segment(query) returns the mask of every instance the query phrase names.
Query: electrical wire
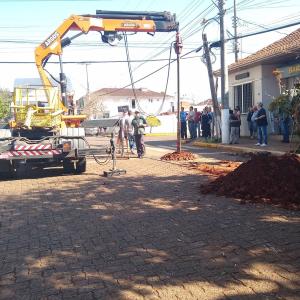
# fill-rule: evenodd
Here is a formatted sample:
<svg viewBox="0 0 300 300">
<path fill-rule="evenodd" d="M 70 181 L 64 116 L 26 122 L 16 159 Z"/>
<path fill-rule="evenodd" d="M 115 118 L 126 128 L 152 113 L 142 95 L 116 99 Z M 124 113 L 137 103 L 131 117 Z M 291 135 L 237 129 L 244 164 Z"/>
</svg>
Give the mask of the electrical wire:
<svg viewBox="0 0 300 300">
<path fill-rule="evenodd" d="M 118 63 L 128 63 L 128 61 L 127 60 L 123 60 L 109 61 L 111 60 L 104 61 L 100 60 L 102 61 L 64 61 L 64 64 L 95 64 Z M 0 64 L 35 64 L 35 62 L 31 61 L 0 61 Z M 150 61 L 154 62 L 165 61 L 169 61 L 168 57 L 164 59 L 159 59 L 147 60 L 147 62 L 151 62 Z M 193 56 L 185 57 L 182 59 L 190 59 L 200 57 L 197 55 Z M 146 61 L 144 60 L 131 60 L 131 63 L 136 63 Z M 59 62 L 47 62 L 47 64 L 59 64 Z M 189 53 L 194 52 L 195 48 L 192 48 L 192 51 Z"/>
<path fill-rule="evenodd" d="M 184 40 L 184 35 L 191 29 L 189 29 L 191 25 L 191 22 L 193 22 L 203 14 L 207 11 L 206 10 L 212 7 L 213 7 L 212 3 L 208 8 L 206 8 L 199 13 L 198 12 L 197 16 L 192 19 L 192 21 L 188 20 L 185 25 L 181 28 L 180 27 L 180 31 L 182 35 L 182 39 Z M 160 51 L 159 52 L 155 51 L 154 52 L 152 51 L 147 58 L 152 59 L 162 54 L 168 50 L 166 49 Z M 144 62 L 135 67 L 134 70 L 135 71 L 145 64 L 145 62 Z M 167 39 L 165 43 L 167 43 L 169 44 L 173 38 L 174 37 L 171 37 Z M 199 4 L 199 2 L 196 3 Z M 201 3 L 203 2 L 202 0 Z"/>
<path fill-rule="evenodd" d="M 160 114 L 161 111 L 165 102 L 168 85 L 170 72 L 171 58 L 173 42 L 171 43 L 170 47 L 168 65 L 167 77 L 166 81 L 164 93 L 162 102 L 159 108 L 155 114 L 149 114 L 143 110 L 141 106 L 138 98 L 136 94 L 133 77 L 129 52 L 128 41 L 126 33 L 124 33 L 124 38 L 126 54 L 127 59 L 128 63 L 128 69 L 130 77 L 131 85 L 135 100 L 139 109 L 144 115 L 148 116 L 152 115 L 156 116 Z"/>
</svg>

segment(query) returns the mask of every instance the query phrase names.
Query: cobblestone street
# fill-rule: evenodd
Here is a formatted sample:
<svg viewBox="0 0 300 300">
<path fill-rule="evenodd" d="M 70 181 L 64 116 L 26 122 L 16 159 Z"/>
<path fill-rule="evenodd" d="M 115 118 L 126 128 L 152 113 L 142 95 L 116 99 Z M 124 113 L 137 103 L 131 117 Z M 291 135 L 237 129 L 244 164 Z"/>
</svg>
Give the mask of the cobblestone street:
<svg viewBox="0 0 300 300">
<path fill-rule="evenodd" d="M 212 299 L 216 300 L 227 299 L 300 299 L 300 213 L 267 206 L 246 204 L 242 206 L 237 200 L 199 194 L 199 185 L 208 179 L 204 176 L 179 164 L 158 161 L 154 155 L 140 160 L 134 158 L 117 162 L 119 167 L 127 170 L 127 175 L 107 178 L 98 175 L 109 169 L 112 165 L 100 166 L 90 159 L 87 173 L 80 175 L 62 175 L 62 170 L 54 169 L 31 175 L 27 178 L 0 182 L 0 299 Z"/>
</svg>

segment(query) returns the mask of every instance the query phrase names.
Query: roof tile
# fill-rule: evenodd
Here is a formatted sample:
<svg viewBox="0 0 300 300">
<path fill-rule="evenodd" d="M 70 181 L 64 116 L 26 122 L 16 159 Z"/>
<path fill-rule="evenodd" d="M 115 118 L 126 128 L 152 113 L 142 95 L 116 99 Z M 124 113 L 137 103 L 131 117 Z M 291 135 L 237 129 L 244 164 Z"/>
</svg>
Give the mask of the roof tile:
<svg viewBox="0 0 300 300">
<path fill-rule="evenodd" d="M 239 68 L 244 67 L 248 67 L 248 66 L 264 62 L 271 58 L 278 57 L 283 55 L 300 49 L 300 28 L 281 39 L 263 48 L 255 53 L 244 58 L 233 64 L 229 65 L 228 70 L 233 71 Z"/>
<path fill-rule="evenodd" d="M 121 89 L 115 88 L 103 88 L 91 93 L 91 96 L 104 96 L 108 95 L 114 97 L 130 97 L 134 98 L 133 90 L 130 88 L 126 89 L 126 88 Z M 164 96 L 164 92 L 160 92 L 160 93 L 146 89 L 142 88 L 138 88 L 140 89 L 135 89 L 136 96 L 139 97 L 150 98 L 148 97 L 157 98 L 161 98 Z M 167 97 L 171 97 L 173 96 L 167 95 L 165 96 Z"/>
</svg>

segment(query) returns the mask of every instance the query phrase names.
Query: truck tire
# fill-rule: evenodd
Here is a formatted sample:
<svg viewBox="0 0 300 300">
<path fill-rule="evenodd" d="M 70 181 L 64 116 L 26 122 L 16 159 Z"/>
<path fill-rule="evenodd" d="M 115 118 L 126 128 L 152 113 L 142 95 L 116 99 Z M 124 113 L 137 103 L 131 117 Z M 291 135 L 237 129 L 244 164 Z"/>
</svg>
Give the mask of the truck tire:
<svg viewBox="0 0 300 300">
<path fill-rule="evenodd" d="M 63 165 L 64 173 L 73 173 L 75 172 L 74 161 L 73 163 L 70 159 L 66 159 L 64 160 L 63 161 Z"/>
<path fill-rule="evenodd" d="M 9 161 L 0 161 L 0 180 L 3 180 L 10 179 L 14 178 L 14 169 L 12 165 Z"/>
<path fill-rule="evenodd" d="M 23 164 L 20 164 L 15 166 L 15 170 L 13 174 L 14 178 L 18 179 L 22 179 L 27 177 L 25 176 L 29 176 L 27 167 Z"/>
<path fill-rule="evenodd" d="M 78 174 L 86 172 L 86 166 L 87 164 L 85 156 L 84 158 L 79 158 L 79 159 L 76 163 L 76 173 Z"/>
</svg>

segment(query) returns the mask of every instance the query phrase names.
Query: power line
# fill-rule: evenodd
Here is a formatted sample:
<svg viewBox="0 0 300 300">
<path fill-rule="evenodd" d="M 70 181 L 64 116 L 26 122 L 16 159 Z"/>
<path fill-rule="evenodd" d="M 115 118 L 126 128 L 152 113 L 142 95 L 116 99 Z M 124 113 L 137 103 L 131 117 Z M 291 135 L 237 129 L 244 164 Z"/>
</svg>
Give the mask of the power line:
<svg viewBox="0 0 300 300">
<path fill-rule="evenodd" d="M 266 33 L 271 31 L 285 28 L 293 26 L 298 25 L 300 24 L 300 20 L 299 22 L 289 24 L 289 25 L 280 26 L 276 28 L 265 30 L 254 33 L 243 35 L 241 35 L 237 36 L 238 39 L 261 34 Z M 134 81 L 134 84 L 143 80 L 153 75 L 163 69 L 169 65 L 169 63 L 168 63 L 148 74 Z M 131 83 L 122 87 L 106 93 L 99 95 L 99 97 L 104 96 L 115 93 L 116 92 L 123 89 L 131 86 Z M 193 52 L 197 51 L 202 46 L 198 47 L 198 48 L 188 52 L 181 56 L 181 59 L 184 59 L 185 57 Z M 226 39 L 226 41 L 229 41 L 234 39 L 235 37 L 231 38 Z M 172 59 L 170 62 L 170 64 L 177 60 L 176 59 Z"/>
<path fill-rule="evenodd" d="M 113 60 L 108 60 L 106 61 L 102 60 L 100 61 L 64 61 L 64 64 L 93 64 L 112 63 L 128 63 L 128 61 L 126 60 L 117 60 L 111 61 Z M 35 64 L 35 62 L 31 61 L 0 61 L 0 64 Z M 169 61 L 169 59 L 167 58 L 165 59 L 160 59 L 146 60 L 148 61 L 156 62 L 163 61 Z M 183 57 L 183 59 L 187 59 L 198 58 L 201 56 L 196 55 L 194 56 Z M 130 62 L 135 63 L 139 63 L 145 61 L 145 60 L 130 60 Z M 59 62 L 47 62 L 47 64 L 59 64 Z M 189 54 L 195 51 L 194 47 L 193 50 L 187 53 L 189 53 Z"/>
</svg>

